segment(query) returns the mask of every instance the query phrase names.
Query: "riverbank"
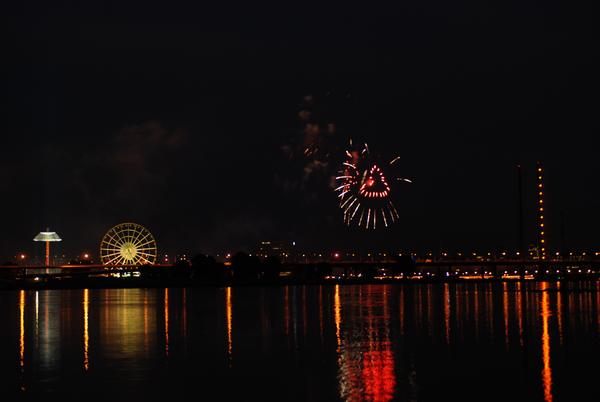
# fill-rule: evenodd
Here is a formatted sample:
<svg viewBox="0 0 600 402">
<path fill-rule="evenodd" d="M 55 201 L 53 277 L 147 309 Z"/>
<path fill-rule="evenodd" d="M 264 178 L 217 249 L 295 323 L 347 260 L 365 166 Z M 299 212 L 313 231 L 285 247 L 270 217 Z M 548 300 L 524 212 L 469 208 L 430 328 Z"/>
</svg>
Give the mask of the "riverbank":
<svg viewBox="0 0 600 402">
<path fill-rule="evenodd" d="M 202 287 L 228 287 L 261 286 L 266 287 L 281 286 L 322 285 L 360 285 L 393 284 L 404 285 L 457 283 L 515 283 L 558 282 L 562 283 L 577 282 L 596 282 L 600 280 L 595 275 L 565 278 L 545 277 L 524 279 L 510 278 L 469 279 L 453 278 L 408 278 L 398 279 L 394 278 L 380 279 L 375 278 L 300 280 L 290 279 L 268 280 L 222 281 L 192 280 L 188 279 L 170 278 L 153 279 L 136 277 L 124 278 L 103 277 L 95 278 L 52 278 L 43 280 L 32 278 L 25 279 L 5 280 L 0 281 L 0 290 L 34 290 L 57 289 L 88 289 L 123 288 L 179 288 Z"/>
</svg>

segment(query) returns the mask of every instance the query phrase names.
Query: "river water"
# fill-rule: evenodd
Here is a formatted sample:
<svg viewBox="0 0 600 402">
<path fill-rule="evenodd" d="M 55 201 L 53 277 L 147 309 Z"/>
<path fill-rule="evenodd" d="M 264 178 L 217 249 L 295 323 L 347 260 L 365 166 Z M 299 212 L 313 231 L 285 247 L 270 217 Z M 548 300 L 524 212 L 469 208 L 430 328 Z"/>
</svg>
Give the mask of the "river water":
<svg viewBox="0 0 600 402">
<path fill-rule="evenodd" d="M 56 396 L 60 400 L 166 400 L 170 398 L 212 401 L 443 401 L 600 401 L 598 378 L 600 358 L 600 292 L 598 282 L 570 283 L 492 283 L 298 286 L 262 287 L 139 289 L 0 291 L 0 311 L 3 317 L 0 335 L 0 370 L 3 400 L 35 400 Z"/>
</svg>

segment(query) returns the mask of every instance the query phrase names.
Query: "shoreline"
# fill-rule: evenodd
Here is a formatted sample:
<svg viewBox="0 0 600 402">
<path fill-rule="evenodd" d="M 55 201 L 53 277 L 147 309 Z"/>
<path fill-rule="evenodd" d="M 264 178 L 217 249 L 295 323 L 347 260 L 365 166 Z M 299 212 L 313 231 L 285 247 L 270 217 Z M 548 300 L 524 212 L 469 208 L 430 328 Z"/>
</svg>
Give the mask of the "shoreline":
<svg viewBox="0 0 600 402">
<path fill-rule="evenodd" d="M 554 278 L 550 277 L 530 279 L 499 278 L 485 279 L 465 279 L 455 278 L 438 280 L 429 278 L 421 279 L 335 280 L 330 279 L 305 281 L 291 280 L 267 281 L 201 281 L 170 279 L 157 280 L 134 278 L 98 278 L 82 280 L 76 279 L 56 279 L 45 281 L 22 280 L 0 281 L 0 291 L 28 290 L 75 289 L 100 289 L 137 288 L 141 289 L 158 288 L 197 288 L 208 287 L 212 288 L 233 287 L 266 287 L 334 285 L 399 285 L 448 284 L 487 283 L 491 284 L 508 283 L 539 283 L 544 282 L 575 283 L 598 282 L 599 278 L 595 277 L 561 278 Z M 565 289 L 561 287 L 547 290 L 566 291 L 571 291 L 575 289 Z"/>
</svg>

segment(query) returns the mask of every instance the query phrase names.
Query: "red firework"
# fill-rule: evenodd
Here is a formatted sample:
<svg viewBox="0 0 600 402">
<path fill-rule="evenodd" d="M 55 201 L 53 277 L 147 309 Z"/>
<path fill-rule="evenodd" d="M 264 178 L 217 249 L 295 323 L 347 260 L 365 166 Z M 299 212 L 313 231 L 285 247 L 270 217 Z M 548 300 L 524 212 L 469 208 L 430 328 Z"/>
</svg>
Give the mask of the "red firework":
<svg viewBox="0 0 600 402">
<path fill-rule="evenodd" d="M 384 169 L 390 169 L 399 159 L 398 156 L 386 164 L 379 164 L 371 157 L 367 143 L 361 151 L 346 151 L 346 160 L 340 173 L 336 180 L 340 181 L 340 185 L 334 190 L 339 192 L 340 206 L 344 213 L 344 222 L 349 226 L 354 223 L 367 229 L 376 229 L 379 220 L 385 227 L 394 222 L 400 217 L 391 199 L 392 187 L 388 181 Z M 395 181 L 412 182 L 408 179 L 396 177 Z"/>
</svg>

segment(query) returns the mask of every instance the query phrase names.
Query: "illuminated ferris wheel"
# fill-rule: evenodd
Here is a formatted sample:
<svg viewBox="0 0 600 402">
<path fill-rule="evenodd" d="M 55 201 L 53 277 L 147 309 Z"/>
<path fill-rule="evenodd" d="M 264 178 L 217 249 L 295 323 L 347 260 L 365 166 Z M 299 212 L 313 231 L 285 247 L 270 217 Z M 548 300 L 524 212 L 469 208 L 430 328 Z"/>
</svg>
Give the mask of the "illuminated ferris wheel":
<svg viewBox="0 0 600 402">
<path fill-rule="evenodd" d="M 157 249 L 156 242 L 151 232 L 141 225 L 134 223 L 121 223 L 110 229 L 104 236 L 100 245 L 100 258 L 103 265 L 119 266 L 120 265 L 133 265 L 154 264 L 157 256 Z"/>
</svg>

